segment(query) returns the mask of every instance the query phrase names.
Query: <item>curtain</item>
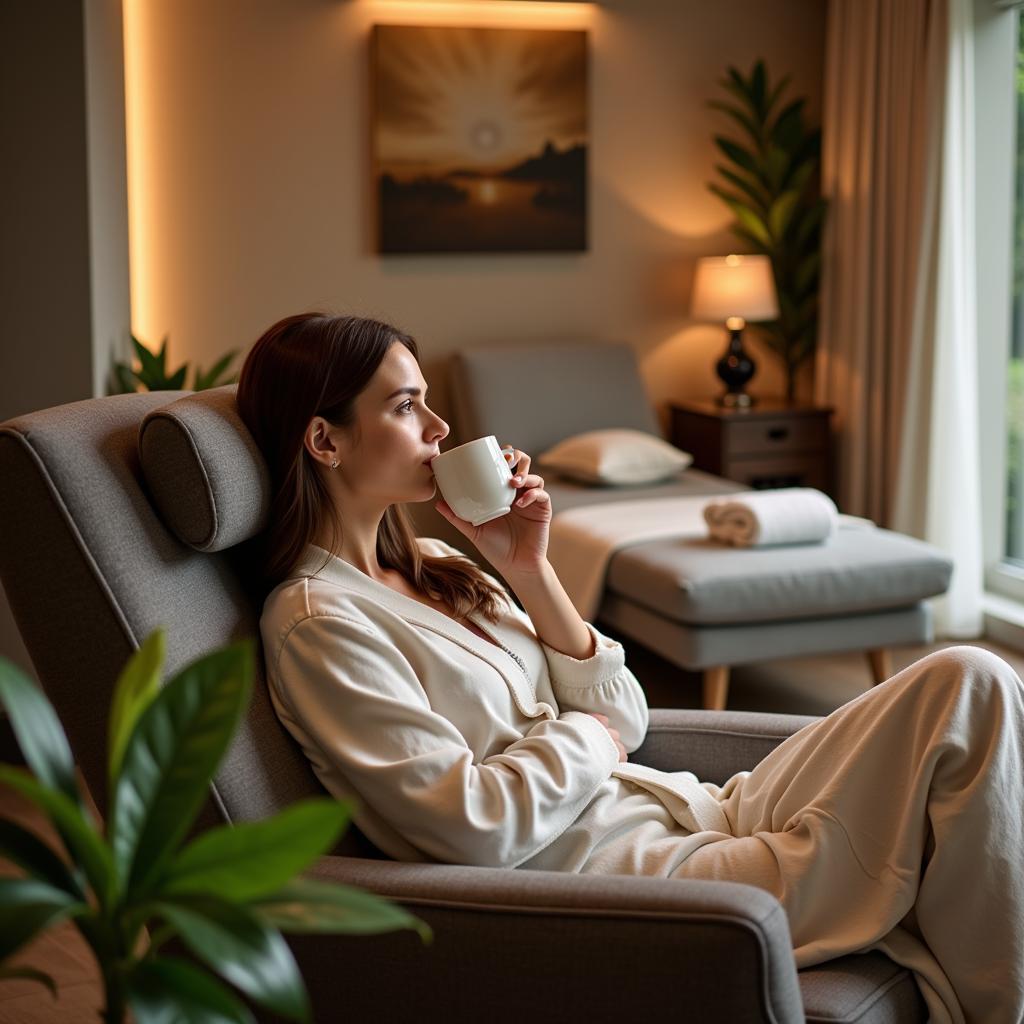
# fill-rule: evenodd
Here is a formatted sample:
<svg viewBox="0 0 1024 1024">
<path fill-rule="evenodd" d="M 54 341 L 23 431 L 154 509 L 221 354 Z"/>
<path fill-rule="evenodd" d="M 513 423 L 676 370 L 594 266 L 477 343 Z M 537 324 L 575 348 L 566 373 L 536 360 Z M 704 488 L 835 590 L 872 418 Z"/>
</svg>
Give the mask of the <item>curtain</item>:
<svg viewBox="0 0 1024 1024">
<path fill-rule="evenodd" d="M 981 634 L 982 563 L 979 448 L 976 394 L 976 322 L 974 294 L 972 21 L 970 0 L 831 0 L 829 9 L 822 164 L 823 193 L 832 201 L 824 241 L 821 324 L 815 376 L 816 401 L 834 407 L 837 436 L 837 496 L 842 509 L 929 541 L 954 559 L 954 575 L 948 594 L 935 602 L 936 632 L 943 637 L 971 637 Z"/>
</svg>

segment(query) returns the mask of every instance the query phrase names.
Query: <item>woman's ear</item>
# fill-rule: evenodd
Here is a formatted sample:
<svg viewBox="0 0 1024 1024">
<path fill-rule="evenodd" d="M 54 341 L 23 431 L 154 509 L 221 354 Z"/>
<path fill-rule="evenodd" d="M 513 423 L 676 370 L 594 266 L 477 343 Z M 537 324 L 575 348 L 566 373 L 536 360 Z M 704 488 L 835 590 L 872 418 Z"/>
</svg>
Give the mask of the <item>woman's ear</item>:
<svg viewBox="0 0 1024 1024">
<path fill-rule="evenodd" d="M 336 468 L 338 461 L 338 454 L 336 446 L 330 434 L 331 426 L 323 417 L 314 416 L 308 425 L 304 437 L 304 446 L 311 456 L 326 467 L 331 468 Z"/>
</svg>

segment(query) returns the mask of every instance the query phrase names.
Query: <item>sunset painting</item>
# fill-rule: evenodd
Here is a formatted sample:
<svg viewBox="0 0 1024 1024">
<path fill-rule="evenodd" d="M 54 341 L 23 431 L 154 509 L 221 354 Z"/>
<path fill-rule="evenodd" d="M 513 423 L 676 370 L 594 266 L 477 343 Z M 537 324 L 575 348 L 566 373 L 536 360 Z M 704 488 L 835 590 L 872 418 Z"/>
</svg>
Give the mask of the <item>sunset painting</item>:
<svg viewBox="0 0 1024 1024">
<path fill-rule="evenodd" d="M 587 36 L 585 31 L 498 29 L 376 25 L 372 41 L 372 114 L 374 178 L 378 196 L 378 250 L 383 253 L 454 252 L 579 251 L 587 248 Z"/>
</svg>

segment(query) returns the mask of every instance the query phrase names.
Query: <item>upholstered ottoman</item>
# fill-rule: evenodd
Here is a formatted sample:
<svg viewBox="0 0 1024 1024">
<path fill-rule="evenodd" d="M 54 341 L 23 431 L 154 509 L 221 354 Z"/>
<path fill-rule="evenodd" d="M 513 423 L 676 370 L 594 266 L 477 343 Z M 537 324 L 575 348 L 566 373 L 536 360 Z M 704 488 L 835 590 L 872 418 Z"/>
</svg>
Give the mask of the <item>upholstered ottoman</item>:
<svg viewBox="0 0 1024 1024">
<path fill-rule="evenodd" d="M 704 707 L 721 708 L 726 704 L 729 666 L 785 656 L 856 650 L 868 650 L 876 683 L 892 674 L 886 650 L 893 645 L 929 642 L 933 637 L 928 599 L 947 590 L 953 563 L 927 543 L 884 529 L 860 525 L 841 529 L 826 543 L 762 548 L 731 548 L 706 539 L 653 541 L 620 550 L 610 560 L 599 618 L 681 667 L 705 670 Z"/>
</svg>

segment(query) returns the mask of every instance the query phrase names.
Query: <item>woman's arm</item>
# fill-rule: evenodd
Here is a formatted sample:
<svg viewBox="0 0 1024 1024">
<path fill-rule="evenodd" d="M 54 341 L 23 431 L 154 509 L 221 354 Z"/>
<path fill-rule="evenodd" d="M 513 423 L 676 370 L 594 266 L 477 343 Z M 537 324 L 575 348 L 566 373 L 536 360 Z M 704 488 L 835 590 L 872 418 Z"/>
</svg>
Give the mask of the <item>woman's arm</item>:
<svg viewBox="0 0 1024 1024">
<path fill-rule="evenodd" d="M 595 652 L 595 641 L 563 587 L 550 563 L 545 559 L 538 571 L 520 575 L 506 575 L 506 581 L 518 598 L 533 624 L 539 640 L 560 652 L 578 660 L 588 660 Z"/>
</svg>

